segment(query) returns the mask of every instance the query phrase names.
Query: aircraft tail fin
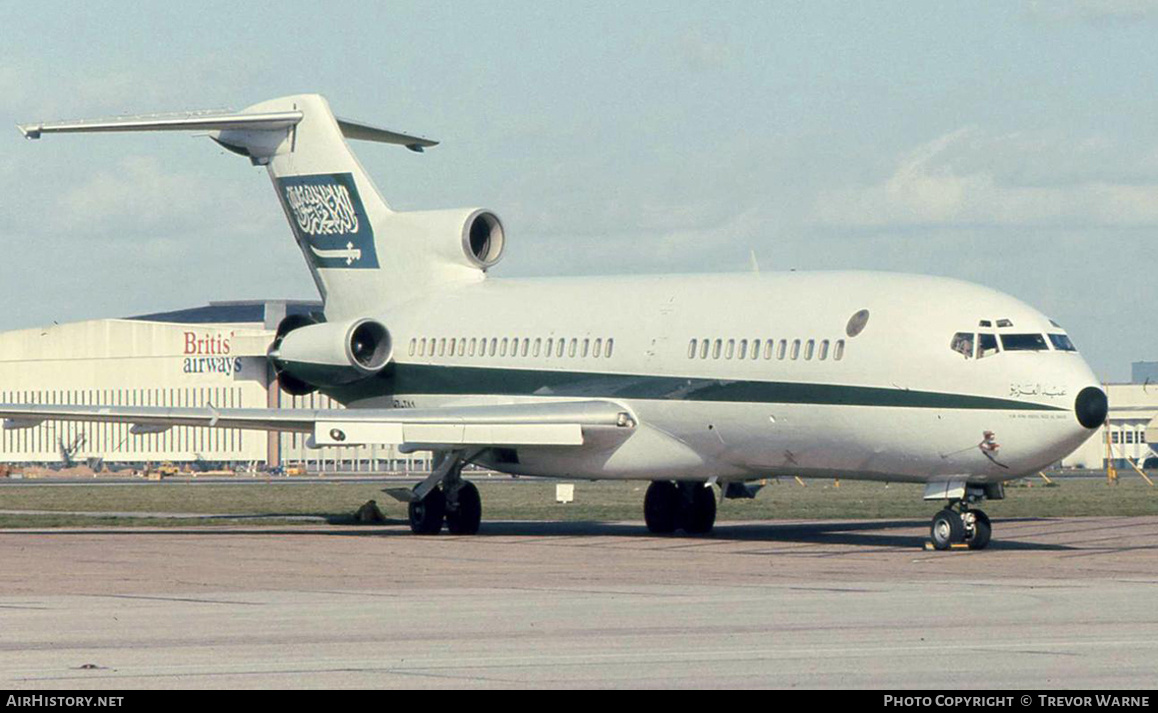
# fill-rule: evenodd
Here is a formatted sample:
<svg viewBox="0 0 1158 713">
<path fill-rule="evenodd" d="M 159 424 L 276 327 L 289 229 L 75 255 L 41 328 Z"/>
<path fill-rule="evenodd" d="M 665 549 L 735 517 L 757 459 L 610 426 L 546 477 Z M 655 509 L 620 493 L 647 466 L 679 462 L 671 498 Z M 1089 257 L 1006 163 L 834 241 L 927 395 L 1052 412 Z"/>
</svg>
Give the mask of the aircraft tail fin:
<svg viewBox="0 0 1158 713">
<path fill-rule="evenodd" d="M 316 94 L 304 94 L 269 100 L 236 112 L 215 111 L 123 117 L 105 120 L 26 124 L 17 126 L 26 138 L 37 139 L 46 134 L 160 131 L 204 131 L 221 146 L 267 168 L 281 204 L 326 305 L 326 315 L 331 318 L 358 315 L 408 296 L 399 292 L 408 273 L 421 269 L 422 265 L 402 264 L 405 250 L 392 261 L 386 254 L 391 247 L 374 227 L 384 225 L 394 214 L 347 144 L 347 138 L 398 145 L 419 153 L 439 142 L 334 116 L 326 99 Z"/>
</svg>

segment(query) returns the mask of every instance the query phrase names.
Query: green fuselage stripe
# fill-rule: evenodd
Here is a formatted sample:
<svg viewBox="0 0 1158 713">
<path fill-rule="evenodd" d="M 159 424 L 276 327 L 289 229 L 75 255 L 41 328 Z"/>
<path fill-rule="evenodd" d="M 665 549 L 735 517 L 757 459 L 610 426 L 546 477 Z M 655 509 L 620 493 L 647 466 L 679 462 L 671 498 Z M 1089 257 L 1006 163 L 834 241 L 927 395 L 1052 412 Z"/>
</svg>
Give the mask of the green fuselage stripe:
<svg viewBox="0 0 1158 713">
<path fill-rule="evenodd" d="M 1051 411 L 1067 410 L 1057 406 L 996 397 L 890 388 L 828 384 L 761 381 L 563 371 L 404 364 L 394 364 L 374 379 L 327 391 L 343 403 L 387 395 L 397 399 L 425 395 L 492 395 L 699 401 L 708 402 L 836 405 L 942 409 L 977 409 Z"/>
</svg>

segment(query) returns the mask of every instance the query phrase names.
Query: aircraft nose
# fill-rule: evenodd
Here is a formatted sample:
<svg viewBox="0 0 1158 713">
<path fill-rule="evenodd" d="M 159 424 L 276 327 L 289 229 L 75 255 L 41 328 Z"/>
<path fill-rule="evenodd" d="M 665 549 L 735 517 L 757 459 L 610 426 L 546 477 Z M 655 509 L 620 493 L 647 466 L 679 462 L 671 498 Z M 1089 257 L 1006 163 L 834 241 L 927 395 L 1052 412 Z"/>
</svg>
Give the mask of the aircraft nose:
<svg viewBox="0 0 1158 713">
<path fill-rule="evenodd" d="M 1108 413 L 1108 402 L 1107 397 L 1103 390 L 1097 387 L 1090 386 L 1081 390 L 1075 400 L 1075 412 L 1077 419 L 1082 426 L 1088 429 L 1094 429 L 1099 427 L 1104 423 Z"/>
</svg>

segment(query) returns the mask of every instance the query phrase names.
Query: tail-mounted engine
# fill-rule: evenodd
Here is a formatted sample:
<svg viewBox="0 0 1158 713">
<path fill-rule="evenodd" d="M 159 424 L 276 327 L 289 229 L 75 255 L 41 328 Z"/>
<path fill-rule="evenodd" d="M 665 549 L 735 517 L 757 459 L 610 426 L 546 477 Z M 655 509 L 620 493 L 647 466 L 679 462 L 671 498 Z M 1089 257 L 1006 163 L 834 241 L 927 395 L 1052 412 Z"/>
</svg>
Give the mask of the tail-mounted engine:
<svg viewBox="0 0 1158 713">
<path fill-rule="evenodd" d="M 267 356 L 274 367 L 282 389 L 292 395 L 304 395 L 324 387 L 340 386 L 371 377 L 382 371 L 391 360 L 393 349 L 391 336 L 387 328 L 376 320 L 365 318 L 344 322 L 319 322 L 305 315 L 290 315 L 281 322 Z"/>
<path fill-rule="evenodd" d="M 435 260 L 441 265 L 485 271 L 499 262 L 504 252 L 505 234 L 502 222 L 494 212 L 482 209 L 447 209 L 449 210 L 397 212 L 381 218 L 381 230 L 384 235 L 406 236 L 408 249 L 418 251 Z M 413 263 L 416 267 L 426 261 L 416 258 Z"/>
</svg>

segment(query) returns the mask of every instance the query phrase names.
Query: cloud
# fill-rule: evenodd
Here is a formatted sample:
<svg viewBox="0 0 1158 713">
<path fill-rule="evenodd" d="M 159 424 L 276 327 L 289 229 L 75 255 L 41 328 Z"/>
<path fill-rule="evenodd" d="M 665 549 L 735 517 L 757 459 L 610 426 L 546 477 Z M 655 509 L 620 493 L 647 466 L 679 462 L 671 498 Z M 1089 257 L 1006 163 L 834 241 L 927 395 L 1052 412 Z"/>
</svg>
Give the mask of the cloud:
<svg viewBox="0 0 1158 713">
<path fill-rule="evenodd" d="M 992 137 L 974 128 L 962 128 L 921 145 L 899 159 L 892 174 L 879 183 L 821 191 L 814 204 L 811 219 L 819 225 L 848 227 L 991 226 L 1141 227 L 1158 226 L 1158 180 L 1146 155 L 1124 165 L 1115 145 L 1095 136 L 1077 141 L 1058 136 L 1014 134 Z"/>
<path fill-rule="evenodd" d="M 1025 9 L 1027 16 L 1034 20 L 1046 22 L 1082 22 L 1092 24 L 1121 23 L 1132 23 L 1158 19 L 1158 1 L 1154 0 L 1029 0 Z"/>
<path fill-rule="evenodd" d="M 171 232 L 175 229 L 205 223 L 207 214 L 242 214 L 246 209 L 233 196 L 226 183 L 219 180 L 208 180 L 196 174 L 166 170 L 159 159 L 151 156 L 127 156 L 120 159 L 114 168 L 99 171 L 73 187 L 64 189 L 56 201 L 55 210 L 47 220 L 49 229 L 63 231 L 82 231 L 93 234 L 110 231 L 145 232 Z"/>
<path fill-rule="evenodd" d="M 734 47 L 726 40 L 708 37 L 700 30 L 693 30 L 685 33 L 674 43 L 674 48 L 684 69 L 697 72 L 715 70 L 725 67 L 732 62 L 735 52 Z"/>
</svg>

